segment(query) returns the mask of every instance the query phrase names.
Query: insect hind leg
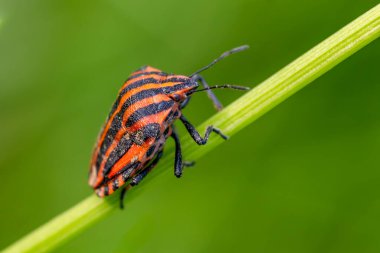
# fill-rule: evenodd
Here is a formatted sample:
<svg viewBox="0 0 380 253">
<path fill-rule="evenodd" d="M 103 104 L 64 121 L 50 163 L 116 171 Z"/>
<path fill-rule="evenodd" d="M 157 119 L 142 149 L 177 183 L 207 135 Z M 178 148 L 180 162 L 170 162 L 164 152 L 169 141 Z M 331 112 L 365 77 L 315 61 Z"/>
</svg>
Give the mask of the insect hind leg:
<svg viewBox="0 0 380 253">
<path fill-rule="evenodd" d="M 159 151 L 158 153 L 152 162 L 144 169 L 135 176 L 132 179 L 130 184 L 132 185 L 130 186 L 135 186 L 139 184 L 144 177 L 156 166 L 158 162 L 161 158 L 163 154 L 163 151 Z"/>
<path fill-rule="evenodd" d="M 156 156 L 150 164 L 136 175 L 131 179 L 131 182 L 127 186 L 122 189 L 120 196 L 120 209 L 124 209 L 124 203 L 123 203 L 127 190 L 139 184 L 152 169 L 156 166 L 158 162 L 161 158 L 163 154 L 163 152 L 162 150 L 158 152 Z"/>
<path fill-rule="evenodd" d="M 131 188 L 133 187 L 130 184 L 122 188 L 120 195 L 120 203 L 119 201 L 120 205 L 120 209 L 124 209 L 124 202 L 123 202 L 127 191 Z"/>
</svg>

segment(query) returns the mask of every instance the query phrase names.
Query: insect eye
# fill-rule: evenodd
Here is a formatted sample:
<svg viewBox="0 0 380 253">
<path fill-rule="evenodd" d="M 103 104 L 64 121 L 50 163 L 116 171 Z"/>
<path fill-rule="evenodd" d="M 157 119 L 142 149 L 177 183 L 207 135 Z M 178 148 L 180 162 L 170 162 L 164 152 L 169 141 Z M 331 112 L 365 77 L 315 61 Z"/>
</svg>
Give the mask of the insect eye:
<svg viewBox="0 0 380 253">
<path fill-rule="evenodd" d="M 171 96 L 173 100 L 177 102 L 181 100 L 181 96 L 178 94 L 172 94 Z"/>
</svg>

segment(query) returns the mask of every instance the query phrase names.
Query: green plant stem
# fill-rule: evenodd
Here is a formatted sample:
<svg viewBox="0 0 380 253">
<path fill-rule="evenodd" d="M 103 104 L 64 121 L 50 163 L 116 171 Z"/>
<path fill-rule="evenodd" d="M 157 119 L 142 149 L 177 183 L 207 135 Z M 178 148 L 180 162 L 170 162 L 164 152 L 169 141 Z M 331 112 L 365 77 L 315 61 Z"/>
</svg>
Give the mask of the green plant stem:
<svg viewBox="0 0 380 253">
<path fill-rule="evenodd" d="M 242 97 L 202 124 L 198 129 L 203 131 L 206 126 L 212 124 L 222 129 L 227 135 L 232 136 L 246 126 L 299 90 L 372 41 L 380 36 L 380 4 L 379 4 L 343 28 L 272 76 Z M 51 250 L 81 231 L 118 209 L 118 193 L 103 199 L 99 199 L 94 194 L 24 237 L 7 248 L 4 252 L 39 252 Z M 187 157 L 198 159 L 223 142 L 220 138 L 211 138 L 207 145 L 201 147 L 195 146 L 189 136 L 183 139 L 183 149 Z M 169 152 L 153 174 L 147 177 L 146 181 L 157 180 L 162 171 L 169 172 L 172 166 L 170 161 L 173 157 L 173 152 Z M 132 189 L 128 194 L 127 201 L 136 196 L 136 190 Z M 135 189 L 142 188 L 145 182 Z"/>
</svg>

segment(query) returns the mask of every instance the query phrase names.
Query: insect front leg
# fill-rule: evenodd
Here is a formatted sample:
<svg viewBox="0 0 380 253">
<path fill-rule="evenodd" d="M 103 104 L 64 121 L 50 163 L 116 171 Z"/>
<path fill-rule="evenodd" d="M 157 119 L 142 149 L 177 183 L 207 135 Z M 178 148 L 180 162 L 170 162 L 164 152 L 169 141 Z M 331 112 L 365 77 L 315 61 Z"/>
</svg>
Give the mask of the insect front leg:
<svg viewBox="0 0 380 253">
<path fill-rule="evenodd" d="M 187 130 L 191 136 L 198 145 L 203 145 L 207 143 L 209 136 L 211 132 L 214 132 L 221 136 L 225 140 L 229 138 L 228 137 L 222 133 L 219 129 L 215 128 L 212 126 L 208 126 L 205 133 L 204 137 L 202 138 L 199 133 L 191 123 L 182 115 L 181 114 L 180 119 L 185 126 Z"/>
<path fill-rule="evenodd" d="M 219 111 L 223 109 L 223 105 L 221 103 L 217 98 L 214 93 L 210 90 L 207 90 L 207 94 L 208 96 L 212 101 L 217 111 Z M 210 87 L 207 83 L 205 79 L 200 75 L 197 74 L 192 77 L 193 80 L 198 81 L 202 84 L 203 88 L 208 88 Z"/>
<path fill-rule="evenodd" d="M 132 187 L 138 185 L 142 180 L 157 164 L 161 158 L 163 154 L 163 150 L 159 151 L 153 161 L 145 168 L 132 178 L 130 184 L 123 188 L 120 195 L 120 208 L 123 209 L 124 207 L 123 201 L 125 197 L 126 192 Z"/>
<path fill-rule="evenodd" d="M 171 135 L 175 142 L 175 156 L 174 173 L 177 178 L 180 178 L 184 167 L 189 167 L 194 165 L 196 163 L 194 162 L 183 162 L 182 159 L 182 153 L 180 141 L 178 135 L 173 127 Z"/>
<path fill-rule="evenodd" d="M 191 98 L 191 96 L 188 96 L 180 105 L 180 109 L 182 109 L 187 106 L 187 105 L 189 102 Z"/>
</svg>

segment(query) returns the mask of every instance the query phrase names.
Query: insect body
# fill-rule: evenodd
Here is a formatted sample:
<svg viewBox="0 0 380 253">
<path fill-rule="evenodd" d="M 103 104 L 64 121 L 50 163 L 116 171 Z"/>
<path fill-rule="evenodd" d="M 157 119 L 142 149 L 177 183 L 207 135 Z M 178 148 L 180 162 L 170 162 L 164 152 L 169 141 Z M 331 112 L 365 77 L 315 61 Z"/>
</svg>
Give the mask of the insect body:
<svg viewBox="0 0 380 253">
<path fill-rule="evenodd" d="M 181 111 L 186 105 L 194 92 L 207 91 L 209 96 L 214 102 L 216 108 L 221 109 L 221 104 L 210 90 L 216 88 L 247 89 L 244 87 L 229 85 L 214 86 L 210 87 L 198 73 L 208 68 L 217 62 L 232 53 L 238 52 L 247 48 L 247 45 L 230 50 L 207 66 L 201 69 L 190 76 L 168 74 L 150 66 L 144 67 L 135 72 L 129 77 L 120 90 L 116 101 L 100 134 L 92 157 L 89 175 L 89 183 L 95 190 L 100 198 L 111 194 L 116 190 L 128 183 L 128 187 L 136 185 L 153 169 L 162 156 L 164 144 L 170 136 L 174 139 L 176 145 L 174 172 L 175 176 L 180 177 L 185 166 L 192 165 L 182 161 L 181 146 L 177 135 L 173 127 L 173 123 L 176 119 L 180 119 L 196 143 L 202 145 L 206 143 L 211 132 L 215 132 L 225 139 L 228 138 L 217 129 L 212 126 L 208 127 L 203 138 L 183 115 Z M 121 208 L 124 194 L 127 188 L 123 188 L 121 196 Z M 199 86 L 199 81 L 204 88 L 197 90 Z"/>
</svg>

